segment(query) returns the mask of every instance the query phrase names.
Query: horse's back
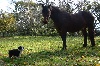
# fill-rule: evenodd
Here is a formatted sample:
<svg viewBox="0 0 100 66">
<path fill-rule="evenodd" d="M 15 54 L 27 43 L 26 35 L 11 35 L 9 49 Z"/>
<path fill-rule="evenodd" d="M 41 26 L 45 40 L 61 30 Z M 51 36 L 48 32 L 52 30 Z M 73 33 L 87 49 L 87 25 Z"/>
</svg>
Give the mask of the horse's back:
<svg viewBox="0 0 100 66">
<path fill-rule="evenodd" d="M 71 14 L 66 16 L 66 17 L 63 18 L 64 20 L 63 20 L 63 22 L 62 22 L 63 26 L 61 27 L 66 28 L 66 30 L 67 32 L 75 32 L 81 30 L 84 27 L 85 22 L 84 19 L 81 14 L 77 13 L 76 14 Z M 65 19 L 64 19 L 65 18 Z"/>
<path fill-rule="evenodd" d="M 93 27 L 94 19 L 94 18 L 90 12 L 85 11 L 81 11 L 79 12 L 74 14 L 70 14 L 70 20 L 68 21 L 66 20 L 67 23 L 65 24 L 69 24 L 66 26 L 68 32 L 75 32 L 80 30 L 84 28 L 91 27 Z"/>
</svg>

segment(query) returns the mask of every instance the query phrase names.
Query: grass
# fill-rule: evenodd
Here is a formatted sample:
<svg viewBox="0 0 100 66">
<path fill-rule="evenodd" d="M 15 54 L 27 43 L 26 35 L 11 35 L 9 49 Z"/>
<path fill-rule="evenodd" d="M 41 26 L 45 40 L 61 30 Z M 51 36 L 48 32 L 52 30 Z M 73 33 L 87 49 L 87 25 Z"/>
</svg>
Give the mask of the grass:
<svg viewBox="0 0 100 66">
<path fill-rule="evenodd" d="M 62 42 L 60 37 L 54 37 L 40 36 L 36 37 L 26 36 L 15 36 L 17 37 L 12 37 L 0 38 L 0 66 L 15 66 L 13 65 L 18 66 L 99 66 L 100 64 L 100 37 L 95 37 L 96 45 L 95 47 L 91 48 L 90 45 L 90 41 L 88 41 L 88 46 L 85 48 L 82 47 L 83 41 L 83 37 L 67 37 L 67 50 L 61 50 L 62 46 Z M 19 47 L 17 46 L 24 46 L 25 49 L 22 54 L 20 58 L 18 58 L 12 59 L 8 58 L 8 50 L 15 48 Z"/>
</svg>

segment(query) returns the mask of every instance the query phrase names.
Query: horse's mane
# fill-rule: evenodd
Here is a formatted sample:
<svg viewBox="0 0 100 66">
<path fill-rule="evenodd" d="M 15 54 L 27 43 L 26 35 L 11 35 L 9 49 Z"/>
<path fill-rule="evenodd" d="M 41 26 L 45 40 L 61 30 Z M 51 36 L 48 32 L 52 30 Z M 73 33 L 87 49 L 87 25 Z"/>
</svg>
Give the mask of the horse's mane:
<svg viewBox="0 0 100 66">
<path fill-rule="evenodd" d="M 54 6 L 52 6 L 52 10 L 58 12 L 62 11 L 58 8 L 60 7 Z"/>
<path fill-rule="evenodd" d="M 59 8 L 61 7 L 53 6 L 52 5 L 52 10 L 57 13 L 64 13 L 68 14 L 67 11 L 66 11 L 62 9 Z"/>
<path fill-rule="evenodd" d="M 69 13 L 66 11 L 59 8 L 61 7 L 52 6 L 52 13 L 61 14 L 66 14 L 67 17 L 70 17 L 70 13 Z"/>
</svg>

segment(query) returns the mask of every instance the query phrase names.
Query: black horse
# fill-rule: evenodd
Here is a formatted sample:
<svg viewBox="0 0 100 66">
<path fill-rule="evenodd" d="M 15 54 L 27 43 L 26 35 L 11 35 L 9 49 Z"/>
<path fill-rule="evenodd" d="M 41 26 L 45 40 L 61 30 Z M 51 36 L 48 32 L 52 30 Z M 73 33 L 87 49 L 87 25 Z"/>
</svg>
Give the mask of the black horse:
<svg viewBox="0 0 100 66">
<path fill-rule="evenodd" d="M 95 46 L 94 35 L 94 18 L 90 12 L 82 11 L 79 12 L 74 14 L 70 14 L 65 11 L 60 10 L 59 8 L 54 6 L 49 5 L 47 6 L 46 4 L 46 7 L 43 3 L 42 6 L 42 14 L 44 18 L 43 21 L 43 23 L 47 24 L 49 18 L 51 18 L 53 20 L 54 24 L 55 27 L 62 39 L 63 43 L 63 48 L 61 49 L 66 49 L 66 33 L 69 32 L 75 32 L 81 30 L 82 30 L 82 32 L 84 36 L 84 42 L 83 47 L 86 47 L 87 45 L 87 27 L 88 29 L 89 36 L 91 43 L 92 47 Z"/>
</svg>

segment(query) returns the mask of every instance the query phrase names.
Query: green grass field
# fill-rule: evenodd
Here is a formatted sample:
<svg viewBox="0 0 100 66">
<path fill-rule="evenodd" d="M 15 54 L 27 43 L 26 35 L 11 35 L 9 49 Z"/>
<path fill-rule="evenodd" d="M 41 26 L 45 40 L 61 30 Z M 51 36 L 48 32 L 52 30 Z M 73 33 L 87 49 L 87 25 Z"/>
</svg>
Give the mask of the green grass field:
<svg viewBox="0 0 100 66">
<path fill-rule="evenodd" d="M 88 46 L 85 48 L 82 47 L 83 43 L 83 37 L 67 37 L 67 50 L 61 50 L 62 46 L 62 42 L 60 37 L 59 37 L 54 36 L 56 37 L 41 36 L 35 37 L 27 36 L 15 36 L 17 37 L 12 37 L 0 38 L 0 66 L 15 66 L 13 65 L 18 66 L 96 66 L 100 65 L 100 37 L 95 37 L 96 45 L 95 47 L 91 48 L 90 45 L 90 41 L 88 41 Z M 8 50 L 15 48 L 19 47 L 17 46 L 24 46 L 25 49 L 24 50 L 20 58 L 16 58 L 12 59 L 8 58 Z"/>
</svg>

